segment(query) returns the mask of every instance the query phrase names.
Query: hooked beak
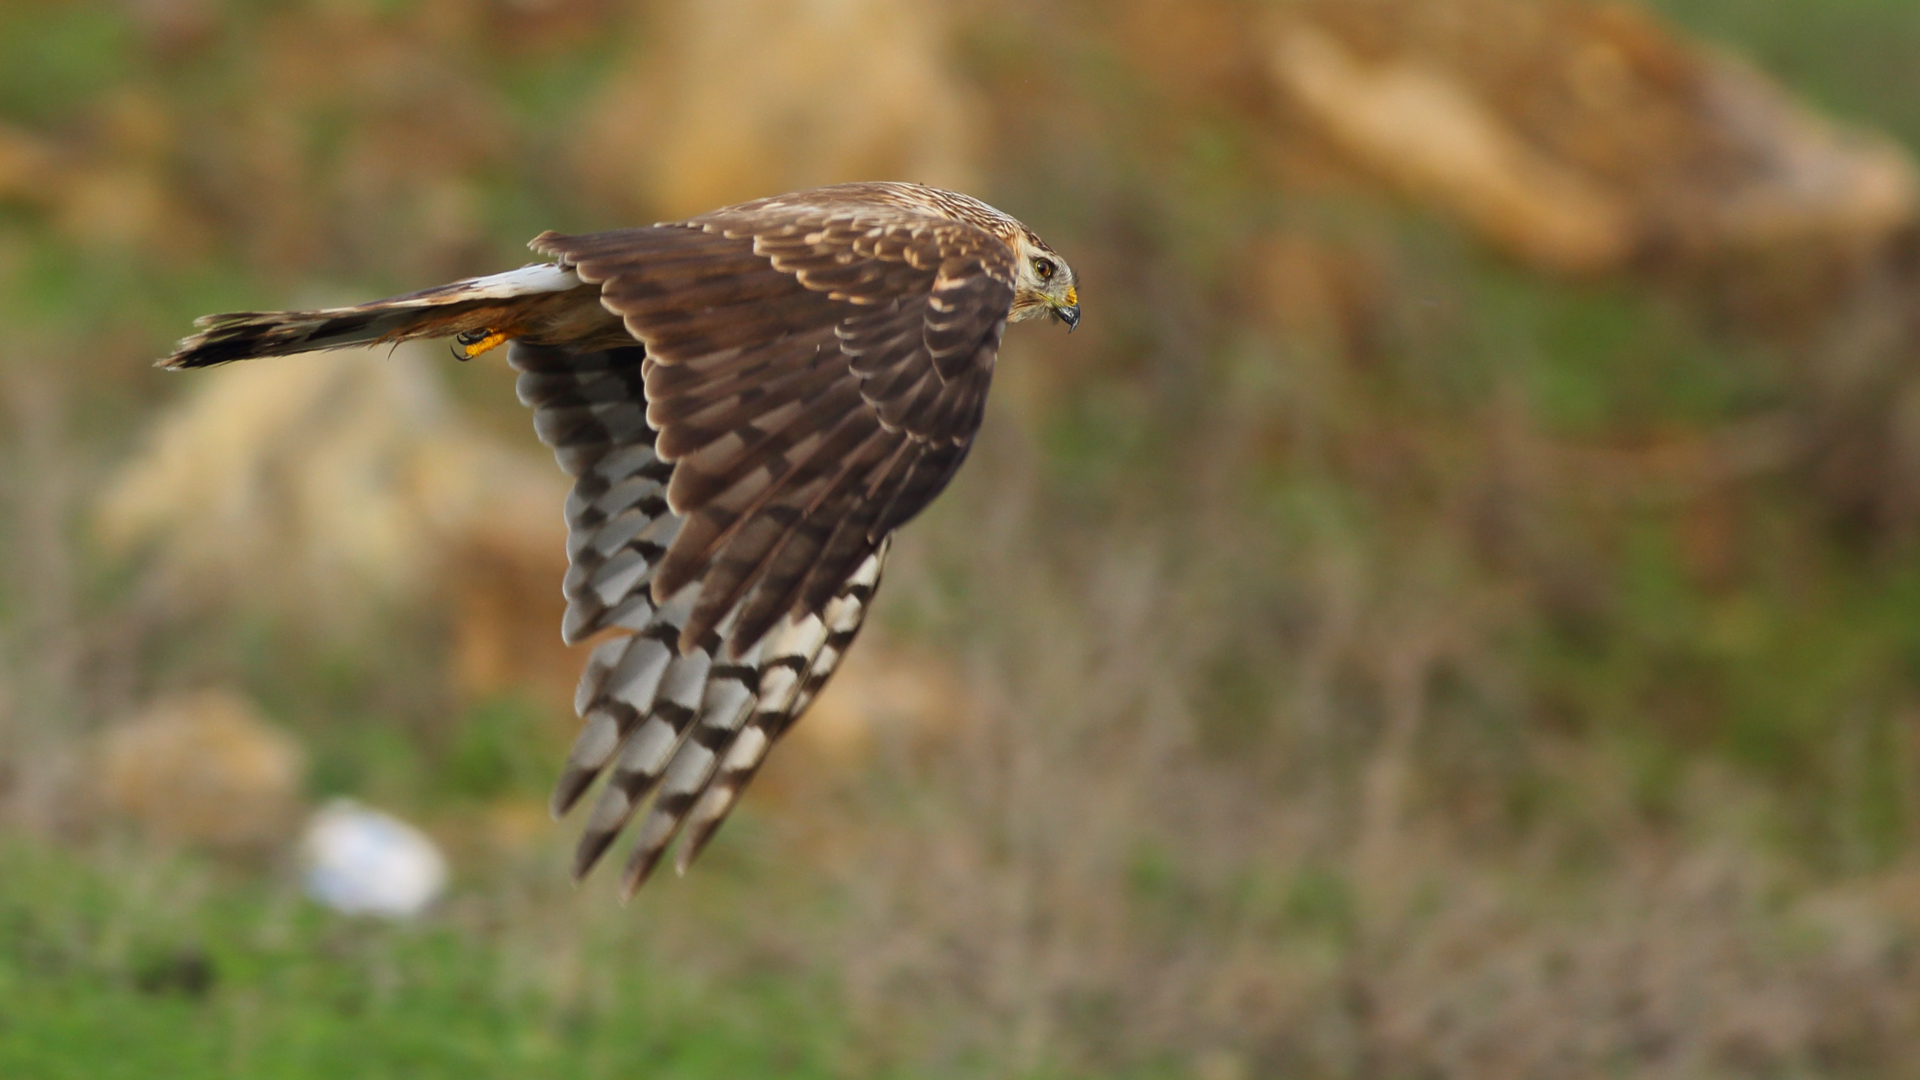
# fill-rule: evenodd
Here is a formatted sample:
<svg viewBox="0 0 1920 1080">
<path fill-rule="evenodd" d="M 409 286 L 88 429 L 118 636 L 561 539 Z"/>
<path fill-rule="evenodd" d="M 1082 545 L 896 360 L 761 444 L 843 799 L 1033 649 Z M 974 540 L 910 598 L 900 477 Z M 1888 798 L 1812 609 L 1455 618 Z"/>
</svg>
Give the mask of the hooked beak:
<svg viewBox="0 0 1920 1080">
<path fill-rule="evenodd" d="M 1077 299 L 1077 289 L 1070 285 L 1065 298 L 1066 303 L 1052 307 L 1051 311 L 1054 317 L 1066 325 L 1070 334 L 1076 328 L 1080 319 L 1080 311 Z"/>
</svg>

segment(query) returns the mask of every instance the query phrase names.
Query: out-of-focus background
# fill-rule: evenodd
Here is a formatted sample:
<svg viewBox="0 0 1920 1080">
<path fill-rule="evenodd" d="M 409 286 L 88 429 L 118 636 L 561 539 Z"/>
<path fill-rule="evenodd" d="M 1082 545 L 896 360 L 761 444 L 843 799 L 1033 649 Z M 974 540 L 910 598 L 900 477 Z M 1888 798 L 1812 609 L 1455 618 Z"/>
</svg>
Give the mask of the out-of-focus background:
<svg viewBox="0 0 1920 1080">
<path fill-rule="evenodd" d="M 1657 1078 L 1910 1076 L 1920 1047 L 1920 7 L 1907 0 L 1004 0 L 957 6 L 918 0 L 4 0 L 0 36 L 0 1076 L 220 1076 Z M 963 187 L 1028 221 L 1082 277 L 1083 328 L 1015 327 L 974 461 L 900 541 L 869 633 L 693 872 L 619 907 L 605 874 L 575 891 L 542 795 L 571 736 L 570 687 L 582 658 L 558 645 L 562 483 L 494 355 L 462 366 L 434 348 L 268 361 L 182 376 L 148 367 L 203 312 L 348 302 L 520 264 L 528 236 L 647 222 L 816 183 L 885 176 Z M 412 822 L 444 856 L 446 893 L 413 918 L 341 913 L 312 898 L 310 821 L 359 812 L 342 797 Z"/>
</svg>

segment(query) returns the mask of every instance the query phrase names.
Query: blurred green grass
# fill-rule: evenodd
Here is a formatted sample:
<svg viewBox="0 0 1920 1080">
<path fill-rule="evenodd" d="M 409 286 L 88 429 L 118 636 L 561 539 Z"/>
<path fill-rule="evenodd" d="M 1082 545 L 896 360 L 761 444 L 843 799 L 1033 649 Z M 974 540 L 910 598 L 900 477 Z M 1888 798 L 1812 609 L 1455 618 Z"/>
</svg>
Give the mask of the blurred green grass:
<svg viewBox="0 0 1920 1080">
<path fill-rule="evenodd" d="M 773 968 L 696 980 L 666 965 L 633 920 L 600 920 L 585 982 L 559 993 L 532 983 L 524 970 L 540 964 L 500 921 L 458 911 L 401 926 L 338 916 L 309 905 L 281 875 L 241 875 L 187 858 L 135 857 L 114 864 L 11 841 L 0 846 L 0 1075 L 19 1078 L 205 1076 L 296 1078 L 558 1076 L 626 1076 L 642 1061 L 648 1075 L 692 1079 L 749 1075 L 837 1077 L 850 1053 L 849 1035 L 831 1007 L 832 994 Z"/>
</svg>

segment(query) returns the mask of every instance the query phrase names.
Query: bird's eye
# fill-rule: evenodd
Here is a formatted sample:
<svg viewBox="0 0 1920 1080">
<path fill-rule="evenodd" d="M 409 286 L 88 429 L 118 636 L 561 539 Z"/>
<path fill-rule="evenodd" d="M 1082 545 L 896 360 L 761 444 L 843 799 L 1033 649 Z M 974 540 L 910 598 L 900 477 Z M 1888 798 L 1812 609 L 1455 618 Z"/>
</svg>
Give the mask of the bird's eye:
<svg viewBox="0 0 1920 1080">
<path fill-rule="evenodd" d="M 1043 281 L 1049 280 L 1056 271 L 1056 267 L 1050 260 L 1043 258 L 1035 258 L 1032 264 L 1035 274 Z"/>
</svg>

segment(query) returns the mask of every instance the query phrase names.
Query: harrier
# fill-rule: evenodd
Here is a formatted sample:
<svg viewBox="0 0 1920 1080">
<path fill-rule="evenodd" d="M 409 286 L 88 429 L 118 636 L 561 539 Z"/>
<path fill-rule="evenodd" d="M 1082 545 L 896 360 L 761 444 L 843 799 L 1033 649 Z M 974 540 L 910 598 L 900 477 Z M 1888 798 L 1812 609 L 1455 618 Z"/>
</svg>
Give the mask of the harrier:
<svg viewBox="0 0 1920 1080">
<path fill-rule="evenodd" d="M 854 183 L 747 202 L 674 223 L 574 236 L 544 233 L 529 246 L 550 261 L 347 308 L 207 316 L 160 366 L 177 369 L 327 349 L 451 335 L 464 359 L 505 344 L 538 434 L 576 483 L 564 509 L 569 528 L 563 637 L 570 643 L 615 630 L 589 657 L 574 702 L 584 724 L 551 797 L 558 818 L 606 773 L 577 848 L 573 875 L 583 878 L 651 795 L 621 886 L 631 897 L 685 826 L 675 865 L 682 872 L 707 843 L 775 743 L 813 700 L 858 632 L 879 582 L 892 534 L 946 487 L 973 444 L 1006 322 L 1051 315 L 1072 330 L 1080 319 L 1074 271 L 1020 221 L 963 194 L 907 183 Z"/>
</svg>

